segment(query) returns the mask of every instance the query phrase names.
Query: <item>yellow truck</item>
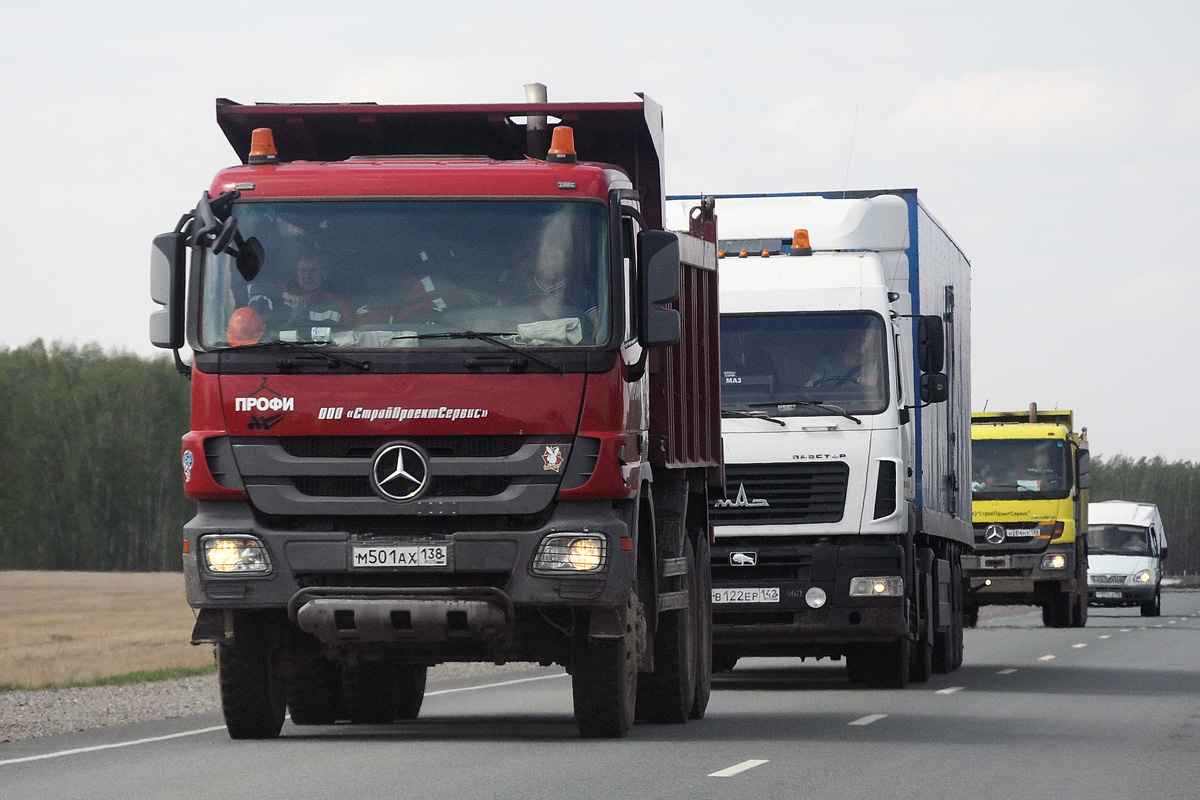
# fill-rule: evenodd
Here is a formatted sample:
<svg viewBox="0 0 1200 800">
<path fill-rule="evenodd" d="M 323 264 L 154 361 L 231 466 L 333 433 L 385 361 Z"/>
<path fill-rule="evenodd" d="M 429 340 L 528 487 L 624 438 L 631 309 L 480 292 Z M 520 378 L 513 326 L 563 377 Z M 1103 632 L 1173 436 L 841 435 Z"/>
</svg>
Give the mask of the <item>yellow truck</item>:
<svg viewBox="0 0 1200 800">
<path fill-rule="evenodd" d="M 1071 410 L 1039 411 L 1033 403 L 1027 412 L 977 412 L 972 414 L 972 506 L 974 550 L 961 558 L 967 594 L 964 606 L 964 624 L 974 627 L 981 605 L 1040 605 L 1044 625 L 1056 628 L 1085 626 L 1088 606 L 1087 569 L 1087 514 L 1090 461 L 1085 428 L 1076 433 Z"/>
</svg>

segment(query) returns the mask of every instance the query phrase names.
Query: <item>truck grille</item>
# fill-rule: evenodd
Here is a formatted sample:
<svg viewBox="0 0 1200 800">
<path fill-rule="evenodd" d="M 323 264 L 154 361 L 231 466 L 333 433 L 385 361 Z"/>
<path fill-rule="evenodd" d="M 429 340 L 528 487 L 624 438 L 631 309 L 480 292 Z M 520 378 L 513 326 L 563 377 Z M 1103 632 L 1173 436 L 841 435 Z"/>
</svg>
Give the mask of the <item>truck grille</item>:
<svg viewBox="0 0 1200 800">
<path fill-rule="evenodd" d="M 420 517 L 466 515 L 529 515 L 542 513 L 552 502 L 562 479 L 562 472 L 546 468 L 550 456 L 560 465 L 569 462 L 573 439 L 557 436 L 463 436 L 239 437 L 229 439 L 231 453 L 243 486 L 257 510 L 279 516 L 338 515 L 381 517 Z M 384 444 L 401 441 L 416 445 L 428 455 L 429 485 L 417 499 L 400 503 L 387 501 L 374 493 L 370 481 L 372 457 Z"/>
<path fill-rule="evenodd" d="M 849 466 L 845 462 L 794 463 L 726 466 L 726 497 L 714 501 L 709 515 L 713 524 L 720 525 L 811 523 L 827 523 L 841 520 L 844 512 L 849 473 Z"/>
<path fill-rule="evenodd" d="M 1096 574 L 1088 575 L 1088 582 L 1094 584 L 1110 585 L 1115 584 L 1124 584 L 1127 579 L 1127 575 Z"/>
</svg>

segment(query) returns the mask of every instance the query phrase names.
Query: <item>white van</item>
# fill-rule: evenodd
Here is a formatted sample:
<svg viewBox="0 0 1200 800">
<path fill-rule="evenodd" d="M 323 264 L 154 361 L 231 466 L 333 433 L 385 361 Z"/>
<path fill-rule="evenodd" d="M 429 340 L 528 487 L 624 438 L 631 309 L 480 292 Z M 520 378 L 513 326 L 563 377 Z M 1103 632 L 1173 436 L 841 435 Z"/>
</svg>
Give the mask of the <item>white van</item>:
<svg viewBox="0 0 1200 800">
<path fill-rule="evenodd" d="M 1167 558 L 1168 546 L 1157 505 L 1116 500 L 1088 504 L 1088 582 L 1089 604 L 1100 606 L 1140 606 L 1142 616 L 1159 616 L 1161 612 L 1162 561 Z"/>
</svg>

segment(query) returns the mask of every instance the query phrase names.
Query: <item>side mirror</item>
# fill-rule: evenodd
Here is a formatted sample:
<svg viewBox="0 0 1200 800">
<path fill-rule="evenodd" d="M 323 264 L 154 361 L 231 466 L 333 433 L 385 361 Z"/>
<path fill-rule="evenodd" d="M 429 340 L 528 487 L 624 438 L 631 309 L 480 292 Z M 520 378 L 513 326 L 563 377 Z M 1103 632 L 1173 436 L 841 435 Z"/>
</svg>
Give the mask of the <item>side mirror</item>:
<svg viewBox="0 0 1200 800">
<path fill-rule="evenodd" d="M 1160 560 L 1166 560 L 1168 555 L 1168 546 L 1164 545 L 1161 548 L 1159 556 Z"/>
<path fill-rule="evenodd" d="M 945 334 L 943 321 L 940 316 L 932 315 L 923 315 L 918 318 L 917 329 L 917 349 L 918 363 L 922 372 L 931 373 L 941 372 L 944 367 Z"/>
<path fill-rule="evenodd" d="M 1080 489 L 1086 489 L 1091 487 L 1092 483 L 1090 472 L 1090 451 L 1081 449 L 1077 451 L 1076 460 L 1077 487 Z"/>
<path fill-rule="evenodd" d="M 937 372 L 929 372 L 921 375 L 919 385 L 920 396 L 922 403 L 929 404 L 944 402 L 949 399 L 949 379 L 945 373 Z"/>
<path fill-rule="evenodd" d="M 639 339 L 644 347 L 670 346 L 676 344 L 681 336 L 681 319 L 678 310 L 663 307 L 668 303 L 675 302 L 679 298 L 681 272 L 678 237 L 673 233 L 665 231 L 647 230 L 639 234 L 639 252 L 640 256 L 639 275 L 639 296 L 640 300 Z"/>
<path fill-rule="evenodd" d="M 186 251 L 186 234 L 178 232 L 155 236 L 151 254 L 150 285 L 152 301 L 164 307 L 151 313 L 149 329 L 151 343 L 160 348 L 179 349 L 184 346 L 184 298 Z"/>
</svg>

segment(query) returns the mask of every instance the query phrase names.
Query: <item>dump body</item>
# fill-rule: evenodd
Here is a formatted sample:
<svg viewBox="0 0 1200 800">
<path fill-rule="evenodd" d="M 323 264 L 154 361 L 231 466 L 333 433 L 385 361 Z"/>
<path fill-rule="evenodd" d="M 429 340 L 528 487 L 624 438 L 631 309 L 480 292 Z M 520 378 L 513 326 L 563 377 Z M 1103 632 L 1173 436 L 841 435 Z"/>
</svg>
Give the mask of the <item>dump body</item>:
<svg viewBox="0 0 1200 800">
<path fill-rule="evenodd" d="M 1088 594 L 1091 605 L 1111 607 L 1139 606 L 1143 616 L 1159 616 L 1161 612 L 1161 586 L 1164 562 L 1168 551 L 1167 540 L 1161 516 L 1155 504 L 1114 500 L 1088 504 Z"/>
<path fill-rule="evenodd" d="M 884 685 L 903 685 L 910 674 L 927 677 L 930 667 L 947 672 L 961 663 L 961 587 L 957 556 L 971 544 L 968 496 L 970 343 L 969 262 L 910 189 L 851 193 L 719 196 L 723 395 L 726 491 L 710 508 L 717 536 L 713 552 L 715 658 L 724 667 L 749 654 L 847 658 L 852 677 Z M 921 356 L 923 332 L 935 326 L 939 334 L 937 364 Z M 940 384 L 945 395 L 922 402 L 922 385 Z M 682 197 L 667 207 L 669 220 L 690 201 Z M 797 228 L 807 231 L 809 250 L 792 235 Z"/>
<path fill-rule="evenodd" d="M 246 713 L 225 709 L 231 734 L 239 738 L 278 734 L 275 686 L 284 686 L 301 719 L 389 721 L 420 703 L 426 666 L 456 660 L 561 662 L 575 675 L 576 717 L 585 736 L 624 735 L 634 714 L 670 722 L 702 714 L 708 691 L 708 487 L 721 485 L 715 220 L 702 208 L 688 232 L 662 232 L 661 111 L 653 102 L 501 106 L 241 105 L 221 100 L 217 120 L 246 163 L 222 171 L 177 232 L 155 240 L 163 261 L 182 272 L 168 252 L 192 251 L 184 318 L 177 288 L 154 292 L 164 309 L 151 320 L 155 342 L 177 347 L 179 328 L 194 353 L 192 430 L 184 437 L 184 481 L 199 513 L 185 528 L 186 596 L 199 613 L 193 642 L 216 642 L 232 673 L 259 677 L 229 690 L 259 698 Z M 526 157 L 526 131 L 515 119 L 545 117 L 574 130 L 574 142 Z M 374 711 L 364 688 L 381 686 L 399 698 Z M 272 130 L 273 153 L 265 151 L 258 129 Z M 267 653 L 247 644 L 251 638 L 270 641 Z"/>
<path fill-rule="evenodd" d="M 980 605 L 1041 605 L 1045 624 L 1052 627 L 1083 627 L 1087 614 L 1087 553 L 1089 462 L 1085 429 L 1076 432 L 1071 410 L 1038 410 L 1034 404 L 1028 412 L 979 412 L 972 415 L 974 553 L 963 557 L 963 570 L 970 583 L 967 618 L 973 621 Z"/>
</svg>

